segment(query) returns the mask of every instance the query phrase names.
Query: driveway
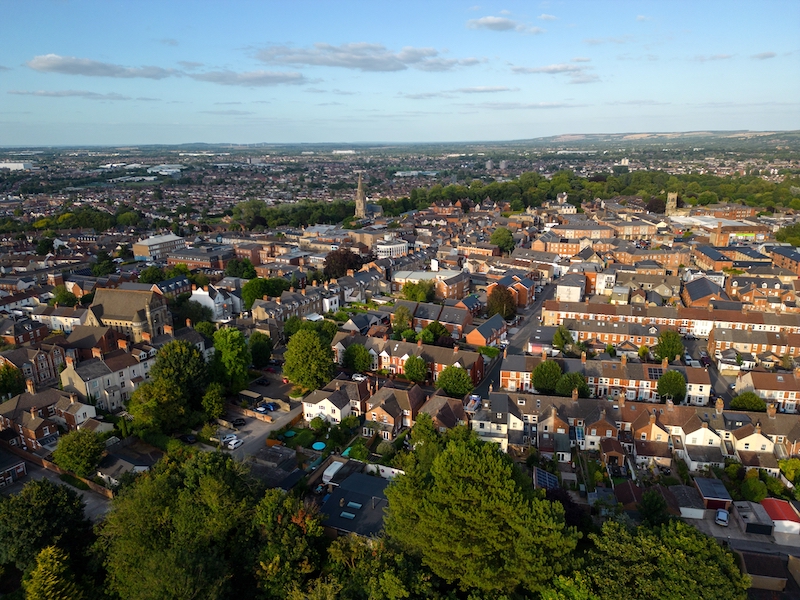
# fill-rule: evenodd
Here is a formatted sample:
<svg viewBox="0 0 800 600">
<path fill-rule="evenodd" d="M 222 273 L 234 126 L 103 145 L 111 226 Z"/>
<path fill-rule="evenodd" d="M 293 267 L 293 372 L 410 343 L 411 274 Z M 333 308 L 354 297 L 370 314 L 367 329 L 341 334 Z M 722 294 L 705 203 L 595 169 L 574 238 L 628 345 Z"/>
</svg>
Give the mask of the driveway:
<svg viewBox="0 0 800 600">
<path fill-rule="evenodd" d="M 268 423 L 254 418 L 244 417 L 246 422 L 245 426 L 237 428 L 236 433 L 237 437 L 243 440 L 243 445 L 230 453 L 239 460 L 243 460 L 247 457 L 255 454 L 265 446 L 267 438 L 271 432 L 280 429 L 292 421 L 292 419 L 302 412 L 302 404 L 299 403 L 289 412 L 278 411 L 271 413 L 275 421 Z"/>
<path fill-rule="evenodd" d="M 2 489 L 2 495 L 13 495 L 19 493 L 27 482 L 36 480 L 47 479 L 56 484 L 65 486 L 76 492 L 81 498 L 85 505 L 84 512 L 87 518 L 94 523 L 102 520 L 111 507 L 111 501 L 107 498 L 91 491 L 79 490 L 62 481 L 56 473 L 47 470 L 32 463 L 26 461 L 27 472 L 27 476 L 18 481 L 13 484 Z"/>
</svg>

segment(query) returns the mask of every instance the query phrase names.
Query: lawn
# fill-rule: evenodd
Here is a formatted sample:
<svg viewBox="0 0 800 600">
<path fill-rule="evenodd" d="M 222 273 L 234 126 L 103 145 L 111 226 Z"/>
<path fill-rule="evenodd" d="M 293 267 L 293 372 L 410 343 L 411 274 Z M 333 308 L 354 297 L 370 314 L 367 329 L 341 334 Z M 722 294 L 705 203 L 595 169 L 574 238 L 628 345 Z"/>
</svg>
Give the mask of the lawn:
<svg viewBox="0 0 800 600">
<path fill-rule="evenodd" d="M 297 428 L 290 430 L 295 432 L 295 436 L 283 439 L 286 446 L 293 448 L 300 446 L 308 448 L 316 441 L 316 437 L 313 431 L 309 429 Z"/>
</svg>

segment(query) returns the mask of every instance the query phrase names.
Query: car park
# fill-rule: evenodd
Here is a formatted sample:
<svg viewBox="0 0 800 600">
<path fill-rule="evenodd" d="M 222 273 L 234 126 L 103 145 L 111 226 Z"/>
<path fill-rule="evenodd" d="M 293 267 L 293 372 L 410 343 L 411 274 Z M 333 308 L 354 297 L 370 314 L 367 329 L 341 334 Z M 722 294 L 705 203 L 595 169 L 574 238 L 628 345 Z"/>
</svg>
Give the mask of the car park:
<svg viewBox="0 0 800 600">
<path fill-rule="evenodd" d="M 726 528 L 729 524 L 729 512 L 724 509 L 717 509 L 715 516 L 715 523 Z"/>
<path fill-rule="evenodd" d="M 234 450 L 240 447 L 244 444 L 243 440 L 237 438 L 231 441 L 227 444 L 227 448 L 230 450 Z"/>
</svg>

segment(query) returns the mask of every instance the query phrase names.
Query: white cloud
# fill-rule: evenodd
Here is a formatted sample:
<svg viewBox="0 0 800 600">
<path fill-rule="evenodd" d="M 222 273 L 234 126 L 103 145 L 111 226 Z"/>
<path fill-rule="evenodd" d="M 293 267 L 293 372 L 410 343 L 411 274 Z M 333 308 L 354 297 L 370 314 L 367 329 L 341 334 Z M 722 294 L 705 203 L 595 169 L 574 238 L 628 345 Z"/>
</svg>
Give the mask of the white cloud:
<svg viewBox="0 0 800 600">
<path fill-rule="evenodd" d="M 284 84 L 301 84 L 307 82 L 305 78 L 301 73 L 295 72 L 279 72 L 265 71 L 237 72 L 227 70 L 190 74 L 187 76 L 198 81 L 202 81 L 224 85 L 250 87 L 260 87 Z"/>
<path fill-rule="evenodd" d="M 490 16 L 486 16 L 478 19 L 468 20 L 466 26 L 470 29 L 483 29 L 500 32 L 513 31 L 524 33 L 535 34 L 545 33 L 543 29 L 536 27 L 531 27 L 521 22 L 504 17 Z"/>
<path fill-rule="evenodd" d="M 571 60 L 571 61 L 577 63 L 586 63 L 591 62 L 591 58 L 585 57 L 576 57 Z"/>
<path fill-rule="evenodd" d="M 179 61 L 178 64 L 179 64 L 183 67 L 188 70 L 192 70 L 204 66 L 204 63 L 191 61 Z"/>
<path fill-rule="evenodd" d="M 777 56 L 776 53 L 772 52 L 763 52 L 761 53 L 755 54 L 751 56 L 751 58 L 759 60 L 771 59 Z"/>
<path fill-rule="evenodd" d="M 270 64 L 337 67 L 370 72 L 392 72 L 413 68 L 430 71 L 444 71 L 460 66 L 470 66 L 481 62 L 476 58 L 456 59 L 441 58 L 439 51 L 433 48 L 404 47 L 398 52 L 393 52 L 381 44 L 365 43 L 349 43 L 336 46 L 323 43 L 318 43 L 309 48 L 292 48 L 285 46 L 275 46 L 264 49 L 257 53 L 257 58 L 263 62 Z"/>
<path fill-rule="evenodd" d="M 83 90 L 37 90 L 33 91 L 17 90 L 11 90 L 7 94 L 55 98 L 75 97 L 92 100 L 101 100 L 124 101 L 133 100 L 134 98 L 116 93 L 111 93 L 105 94 Z M 148 100 L 153 101 L 157 99 L 149 98 L 135 98 L 138 100 Z"/>
<path fill-rule="evenodd" d="M 571 108 L 583 106 L 584 105 L 550 102 L 541 102 L 539 103 L 483 103 L 472 105 L 478 108 L 497 110 L 533 110 L 567 108 Z"/>
<path fill-rule="evenodd" d="M 475 94 L 478 93 L 494 93 L 510 91 L 518 91 L 520 88 L 512 88 L 501 86 L 478 86 L 474 87 L 460 88 L 452 90 L 455 93 Z"/>
<path fill-rule="evenodd" d="M 671 103 L 652 100 L 629 100 L 627 101 L 621 101 L 609 102 L 606 104 L 613 105 L 620 105 L 643 106 L 658 106 L 667 105 Z"/>
<path fill-rule="evenodd" d="M 419 100 L 425 100 L 435 98 L 449 98 L 453 97 L 445 92 L 420 92 L 422 93 L 402 94 L 400 95 L 408 99 Z"/>
<path fill-rule="evenodd" d="M 732 58 L 733 55 L 727 54 L 717 54 L 713 55 L 698 55 L 694 57 L 694 61 L 704 62 L 708 61 L 725 60 Z"/>
<path fill-rule="evenodd" d="M 559 18 L 553 15 L 548 14 L 544 14 L 544 13 L 537 17 L 540 21 L 541 20 L 553 21 L 558 19 Z"/>
<path fill-rule="evenodd" d="M 180 73 L 175 70 L 153 66 L 131 67 L 80 58 L 48 54 L 35 57 L 25 64 L 30 68 L 42 72 L 101 77 L 163 79 Z"/>
<path fill-rule="evenodd" d="M 636 18 L 636 21 L 639 22 L 643 22 L 650 21 L 651 19 L 651 17 L 646 16 L 642 15 L 638 15 Z"/>
<path fill-rule="evenodd" d="M 621 36 L 619 37 L 597 38 L 593 38 L 585 39 L 584 42 L 589 45 L 600 45 L 608 43 L 619 44 L 624 44 L 632 41 L 632 36 Z"/>
<path fill-rule="evenodd" d="M 566 63 L 561 63 L 538 67 L 522 67 L 516 66 L 511 68 L 513 72 L 519 74 L 566 74 L 570 76 L 569 83 L 576 84 L 592 83 L 600 80 L 598 76 L 588 71 L 590 67 Z"/>
<path fill-rule="evenodd" d="M 246 111 L 231 109 L 229 110 L 213 110 L 201 111 L 201 113 L 206 114 L 220 115 L 227 116 L 236 116 L 251 115 L 256 113 L 250 111 Z"/>
</svg>

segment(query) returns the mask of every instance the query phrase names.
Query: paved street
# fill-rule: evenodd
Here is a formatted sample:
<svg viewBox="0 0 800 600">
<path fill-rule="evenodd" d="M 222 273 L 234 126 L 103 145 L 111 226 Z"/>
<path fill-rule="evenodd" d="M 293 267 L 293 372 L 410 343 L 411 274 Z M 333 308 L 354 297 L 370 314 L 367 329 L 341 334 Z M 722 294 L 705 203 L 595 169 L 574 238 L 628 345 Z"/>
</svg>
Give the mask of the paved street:
<svg viewBox="0 0 800 600">
<path fill-rule="evenodd" d="M 728 386 L 735 382 L 735 378 L 722 376 L 719 372 L 712 358 L 712 362 L 708 369 L 708 371 L 715 397 L 718 396 L 722 397 L 725 403 L 725 408 L 729 408 L 732 399 L 734 395 Z M 683 343 L 686 350 L 695 360 L 699 360 L 701 350 L 707 350 L 707 340 L 703 339 L 688 340 L 684 338 Z M 713 400 L 710 404 L 714 404 Z"/>
</svg>

